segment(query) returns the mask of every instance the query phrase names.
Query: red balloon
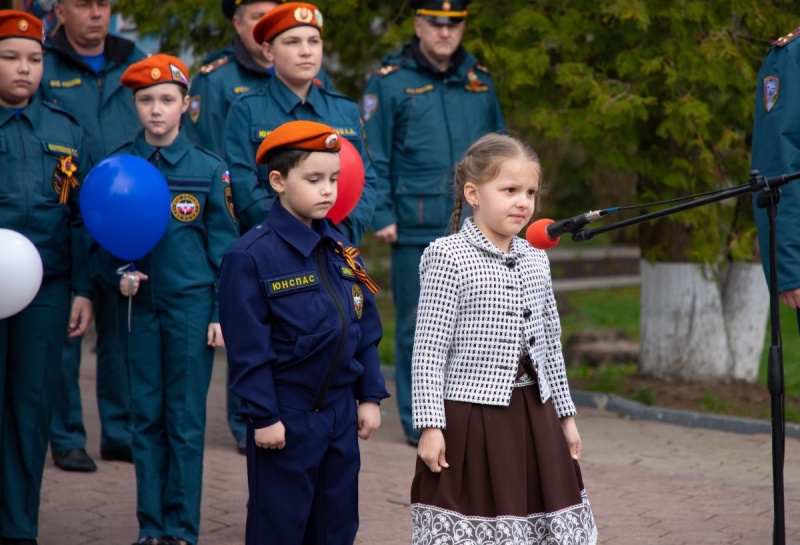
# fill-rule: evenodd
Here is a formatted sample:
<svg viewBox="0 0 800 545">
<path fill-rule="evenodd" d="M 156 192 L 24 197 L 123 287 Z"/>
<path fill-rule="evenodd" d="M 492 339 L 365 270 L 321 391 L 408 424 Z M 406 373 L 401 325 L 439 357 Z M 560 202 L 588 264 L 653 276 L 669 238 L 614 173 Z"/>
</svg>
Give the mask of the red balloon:
<svg viewBox="0 0 800 545">
<path fill-rule="evenodd" d="M 338 189 L 337 200 L 326 216 L 336 224 L 344 220 L 355 208 L 361 196 L 364 187 L 365 171 L 363 162 L 357 149 L 347 138 L 341 137 L 342 142 L 339 154 L 340 160 L 340 172 L 337 185 Z"/>
</svg>

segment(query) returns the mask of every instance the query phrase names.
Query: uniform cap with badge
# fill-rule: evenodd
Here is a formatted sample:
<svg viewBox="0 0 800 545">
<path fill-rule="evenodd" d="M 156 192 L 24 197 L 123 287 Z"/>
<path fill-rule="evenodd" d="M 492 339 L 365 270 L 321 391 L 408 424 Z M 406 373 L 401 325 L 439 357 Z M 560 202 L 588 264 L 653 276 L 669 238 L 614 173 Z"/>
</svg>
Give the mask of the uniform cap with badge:
<svg viewBox="0 0 800 545">
<path fill-rule="evenodd" d="M 453 1 L 443 0 L 409 0 L 409 4 L 415 11 L 416 15 L 424 18 L 435 24 L 440 25 L 457 24 L 461 22 L 466 18 L 468 13 L 467 6 L 470 0 Z"/>
<path fill-rule="evenodd" d="M 45 38 L 42 21 L 38 18 L 28 13 L 16 10 L 0 10 L 0 40 L 10 38 L 28 38 L 43 44 Z"/>
<path fill-rule="evenodd" d="M 188 76 L 189 72 L 185 64 L 178 58 L 164 54 L 155 54 L 129 66 L 120 78 L 121 84 L 135 92 L 144 88 L 163 83 L 172 83 L 180 85 L 188 89 L 189 83 Z"/>
<path fill-rule="evenodd" d="M 262 16 L 253 29 L 253 37 L 257 43 L 269 42 L 280 34 L 292 28 L 300 26 L 310 26 L 318 29 L 321 36 L 324 21 L 321 11 L 313 4 L 297 2 L 291 2 L 280 5 Z"/>
<path fill-rule="evenodd" d="M 243 5 L 263 2 L 267 2 L 275 4 L 279 4 L 283 2 L 283 0 L 222 0 L 221 5 L 221 9 L 224 15 L 227 19 L 231 20 L 239 6 Z"/>
<path fill-rule="evenodd" d="M 267 158 L 270 153 L 279 149 L 286 150 L 296 150 L 318 152 L 339 152 L 341 148 L 341 138 L 335 129 L 325 124 L 309 121 L 292 121 L 283 124 L 266 136 L 258 148 L 256 156 L 256 163 L 260 165 L 267 164 Z"/>
</svg>

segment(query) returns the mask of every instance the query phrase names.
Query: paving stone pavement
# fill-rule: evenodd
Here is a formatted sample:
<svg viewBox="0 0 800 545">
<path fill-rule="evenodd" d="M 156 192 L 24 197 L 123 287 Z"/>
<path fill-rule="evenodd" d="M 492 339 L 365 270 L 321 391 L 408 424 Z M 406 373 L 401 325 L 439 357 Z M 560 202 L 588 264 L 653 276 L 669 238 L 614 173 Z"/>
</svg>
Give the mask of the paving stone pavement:
<svg viewBox="0 0 800 545">
<path fill-rule="evenodd" d="M 603 545 L 711 545 L 732 544 L 765 545 L 772 543 L 773 507 L 770 436 L 766 435 L 744 435 L 624 419 L 614 414 L 592 409 L 579 409 L 578 423 L 583 442 L 582 470 Z M 95 474 L 64 473 L 49 461 L 45 470 L 40 519 L 40 545 L 127 545 L 137 538 L 134 470 L 131 464 L 99 461 L 99 425 L 94 394 L 95 383 L 93 337 L 84 340 L 84 363 L 80 374 L 86 424 L 89 435 L 88 450 L 100 467 Z M 410 544 L 408 493 L 415 463 L 415 451 L 404 443 L 393 399 L 383 404 L 383 426 L 372 440 L 362 442 L 361 503 L 361 524 L 356 543 L 393 545 Z M 201 532 L 202 545 L 237 545 L 243 543 L 246 498 L 245 459 L 237 453 L 225 421 L 225 353 L 218 352 L 209 396 Z M 800 543 L 800 439 L 787 439 L 785 475 L 786 543 Z"/>
</svg>

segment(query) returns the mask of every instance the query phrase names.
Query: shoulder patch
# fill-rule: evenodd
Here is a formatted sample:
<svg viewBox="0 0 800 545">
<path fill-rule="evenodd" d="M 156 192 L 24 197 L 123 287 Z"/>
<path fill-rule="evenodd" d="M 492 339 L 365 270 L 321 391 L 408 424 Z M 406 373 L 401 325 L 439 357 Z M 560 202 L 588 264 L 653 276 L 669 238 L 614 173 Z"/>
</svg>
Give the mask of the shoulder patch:
<svg viewBox="0 0 800 545">
<path fill-rule="evenodd" d="M 487 67 L 480 64 L 475 64 L 474 67 L 477 70 L 484 73 L 489 74 L 491 73 Z"/>
<path fill-rule="evenodd" d="M 231 58 L 227 56 L 223 56 L 201 67 L 199 71 L 202 74 L 208 74 L 214 71 L 224 65 L 230 62 Z"/>
<path fill-rule="evenodd" d="M 384 77 L 389 74 L 401 68 L 401 65 L 385 65 L 379 69 L 374 73 L 380 77 Z"/>
<path fill-rule="evenodd" d="M 770 44 L 773 46 L 782 47 L 786 45 L 800 36 L 800 26 L 791 32 L 785 35 L 780 37 Z"/>
</svg>

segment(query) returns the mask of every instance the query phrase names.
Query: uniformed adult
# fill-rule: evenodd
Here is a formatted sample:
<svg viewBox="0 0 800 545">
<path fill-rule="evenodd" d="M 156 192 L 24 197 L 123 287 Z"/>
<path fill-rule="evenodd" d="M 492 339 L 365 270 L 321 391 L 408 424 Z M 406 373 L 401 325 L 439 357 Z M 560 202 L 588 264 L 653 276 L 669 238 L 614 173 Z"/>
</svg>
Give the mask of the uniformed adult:
<svg viewBox="0 0 800 545">
<path fill-rule="evenodd" d="M 797 94 L 800 90 L 800 72 L 797 67 L 800 54 L 800 27 L 793 31 L 773 42 L 760 70 L 756 92 L 752 146 L 752 168 L 758 170 L 762 176 L 770 177 L 800 172 L 800 103 L 797 99 Z M 795 181 L 782 186 L 776 225 L 778 291 L 782 302 L 798 310 L 798 322 L 800 325 L 800 229 L 797 225 L 797 211 L 800 207 L 800 185 Z M 753 207 L 756 220 L 761 257 L 765 272 L 769 279 L 769 227 L 766 209 L 758 208 L 756 204 L 757 195 L 753 196 Z"/>
<path fill-rule="evenodd" d="M 453 166 L 473 142 L 488 132 L 505 132 L 505 124 L 492 79 L 486 68 L 460 45 L 465 28 L 468 1 L 410 0 L 410 4 L 416 11 L 414 22 L 415 35 L 409 44 L 384 58 L 382 67 L 369 79 L 361 104 L 367 138 L 378 179 L 378 199 L 372 222 L 373 235 L 380 241 L 391 244 L 391 281 L 396 312 L 395 357 L 397 400 L 403 428 L 409 443 L 416 446 L 420 434 L 412 428 L 410 372 L 416 310 L 420 291 L 418 269 L 422 252 L 429 243 L 446 234 L 454 200 L 452 185 Z"/>
<path fill-rule="evenodd" d="M 40 289 L 32 302 L 16 315 L 0 320 L 0 542 L 4 545 L 36 545 L 41 484 L 47 451 L 53 400 L 61 385 L 59 371 L 65 332 L 74 337 L 83 335 L 91 320 L 91 290 L 83 247 L 83 229 L 78 210 L 78 186 L 91 165 L 84 146 L 84 134 L 74 118 L 56 106 L 43 102 L 35 94 L 42 78 L 43 38 L 42 23 L 38 18 L 20 11 L 0 10 L 0 167 L 0 228 L 14 230 L 26 236 L 36 247 L 42 260 L 44 275 Z M 70 311 L 70 292 L 75 294 Z"/>
<path fill-rule="evenodd" d="M 186 133 L 197 143 L 220 156 L 224 156 L 223 141 L 223 130 L 226 116 L 231 104 L 242 94 L 265 83 L 273 74 L 272 63 L 265 58 L 261 44 L 256 42 L 251 31 L 262 16 L 281 3 L 279 2 L 255 0 L 222 0 L 222 13 L 231 21 L 235 31 L 235 35 L 230 45 L 207 56 L 198 74 L 193 77 L 190 93 L 191 98 L 184 125 Z M 329 89 L 333 88 L 330 78 L 323 69 L 317 74 L 317 83 Z"/>
<path fill-rule="evenodd" d="M 272 130 L 289 121 L 302 120 L 322 122 L 333 127 L 353 144 L 360 153 L 365 167 L 365 180 L 362 196 L 354 211 L 338 226 L 349 240 L 357 245 L 369 224 L 375 204 L 375 174 L 362 137 L 362 122 L 357 105 L 345 96 L 315 85 L 314 81 L 321 65 L 323 50 L 322 35 L 323 17 L 319 9 L 312 4 L 295 2 L 280 5 L 262 17 L 253 30 L 254 39 L 261 44 L 266 58 L 273 63 L 275 74 L 266 84 L 245 94 L 231 106 L 226 121 L 224 146 L 226 158 L 230 168 L 235 210 L 244 232 L 265 219 L 275 199 L 275 194 L 268 182 L 269 167 L 255 163 L 256 151 L 263 140 Z"/>
<path fill-rule="evenodd" d="M 209 55 L 204 65 L 192 80 L 190 105 L 184 119 L 184 130 L 195 142 L 223 158 L 225 154 L 223 144 L 225 119 L 231 104 L 250 89 L 265 85 L 273 74 L 272 64 L 264 55 L 263 49 L 253 36 L 253 28 L 262 17 L 281 2 L 250 0 L 222 0 L 222 10 L 225 16 L 230 19 L 235 30 L 235 36 L 230 46 Z M 245 436 L 246 428 L 244 422 L 235 416 L 241 401 L 228 390 L 227 399 L 227 415 L 229 427 L 237 443 L 237 449 L 242 454 L 246 453 Z M 320 70 L 315 82 L 331 90 L 333 85 L 324 70 Z"/>
<path fill-rule="evenodd" d="M 129 65 L 146 57 L 131 41 L 109 34 L 111 11 L 110 0 L 59 0 L 53 9 L 60 23 L 59 31 L 46 43 L 45 70 L 40 91 L 45 101 L 58 105 L 76 117 L 86 133 L 89 152 L 95 165 L 133 136 L 139 128 L 131 92 L 120 84 L 120 76 Z M 101 459 L 130 461 L 130 417 L 127 372 L 117 333 L 116 312 L 119 296 L 115 286 L 97 285 L 94 296 L 97 335 L 97 376 L 96 391 L 101 424 Z M 67 343 L 65 347 L 62 379 L 65 385 L 59 407 L 54 413 L 51 448 L 56 466 L 73 471 L 93 471 L 97 467 L 85 451 L 86 439 L 81 407 L 78 381 L 80 361 L 80 342 Z"/>
</svg>

